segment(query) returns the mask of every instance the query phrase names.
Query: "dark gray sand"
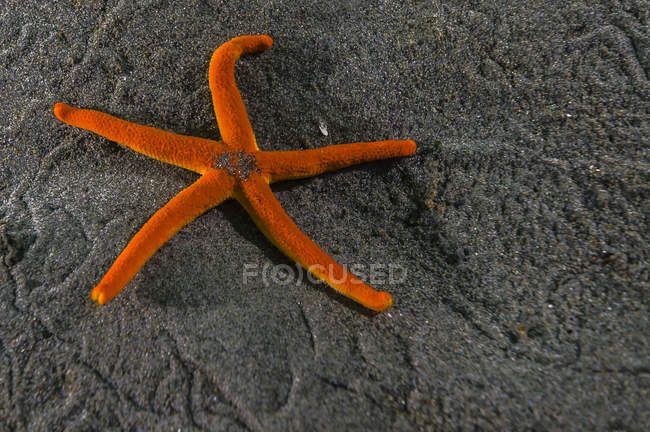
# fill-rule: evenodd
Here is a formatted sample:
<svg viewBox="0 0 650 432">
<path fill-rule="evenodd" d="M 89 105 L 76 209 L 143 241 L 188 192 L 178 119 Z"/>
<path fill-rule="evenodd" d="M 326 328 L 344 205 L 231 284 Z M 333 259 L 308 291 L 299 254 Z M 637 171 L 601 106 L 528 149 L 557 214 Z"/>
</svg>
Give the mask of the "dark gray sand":
<svg viewBox="0 0 650 432">
<path fill-rule="evenodd" d="M 0 143 L 0 430 L 37 431 L 72 430 L 256 431 L 315 430 L 647 430 L 650 420 L 650 362 L 648 310 L 649 60 L 648 10 L 645 1 L 570 2 L 306 1 L 57 1 L 5 1 L 0 12 Z M 227 202 L 188 225 L 154 255 L 121 294 L 103 308 L 91 303 L 88 294 L 128 241 L 155 211 L 198 177 L 194 173 L 144 157 L 96 135 L 62 124 L 51 113 L 55 101 L 101 110 L 130 120 L 185 134 L 218 138 L 207 80 L 207 65 L 213 50 L 233 36 L 261 33 L 271 34 L 276 43 L 268 52 L 241 58 L 235 74 L 262 150 L 306 149 L 337 143 L 397 138 L 413 138 L 420 146 L 414 157 L 374 163 L 274 187 L 275 194 L 299 227 L 340 263 L 376 269 L 375 286 L 395 294 L 395 306 L 383 314 L 371 314 L 320 284 L 258 276 L 244 280 L 245 269 L 294 264 L 268 242 L 237 203 Z M 402 282 L 387 284 L 391 264 L 407 272 Z"/>
</svg>

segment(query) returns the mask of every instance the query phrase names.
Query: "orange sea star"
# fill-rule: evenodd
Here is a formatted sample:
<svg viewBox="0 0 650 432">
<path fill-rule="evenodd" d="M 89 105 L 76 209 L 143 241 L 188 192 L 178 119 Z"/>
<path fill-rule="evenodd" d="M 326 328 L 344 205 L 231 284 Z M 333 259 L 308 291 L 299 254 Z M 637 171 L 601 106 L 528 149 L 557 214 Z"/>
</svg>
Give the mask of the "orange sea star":
<svg viewBox="0 0 650 432">
<path fill-rule="evenodd" d="M 347 271 L 323 251 L 302 232 L 285 212 L 273 194 L 269 184 L 277 181 L 303 178 L 361 163 L 393 157 L 412 155 L 417 148 L 413 140 L 395 140 L 335 145 L 317 149 L 294 151 L 260 151 L 234 78 L 234 64 L 241 54 L 259 52 L 270 48 L 273 42 L 267 35 L 237 37 L 221 45 L 213 54 L 209 68 L 209 82 L 216 116 L 221 136 L 221 141 L 181 135 L 129 122 L 95 110 L 79 109 L 60 103 L 54 104 L 54 114 L 60 120 L 71 125 L 89 130 L 153 158 L 200 173 L 200 178 L 173 198 L 150 218 L 128 244 L 99 283 L 90 293 L 91 299 L 103 305 L 118 294 L 153 254 L 182 227 L 203 213 L 227 199 L 234 198 L 245 208 L 261 231 L 285 254 L 340 293 L 375 311 L 382 311 L 392 305 L 392 295 L 375 290 Z"/>
</svg>

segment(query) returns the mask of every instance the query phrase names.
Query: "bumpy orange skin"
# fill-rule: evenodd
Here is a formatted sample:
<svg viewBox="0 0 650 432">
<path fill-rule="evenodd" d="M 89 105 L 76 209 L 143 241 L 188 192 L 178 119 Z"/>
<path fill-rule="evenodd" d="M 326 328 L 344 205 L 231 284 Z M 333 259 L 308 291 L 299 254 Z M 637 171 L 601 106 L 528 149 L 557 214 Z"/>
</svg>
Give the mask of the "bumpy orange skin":
<svg viewBox="0 0 650 432">
<path fill-rule="evenodd" d="M 305 235 L 288 216 L 272 193 L 269 184 L 277 181 L 303 178 L 361 163 L 414 154 L 417 145 L 411 140 L 394 140 L 334 145 L 312 150 L 263 152 L 259 150 L 244 104 L 234 79 L 234 64 L 241 54 L 263 51 L 270 48 L 273 42 L 267 35 L 237 37 L 221 45 L 213 54 L 209 69 L 209 82 L 222 141 L 181 135 L 129 122 L 95 110 L 75 108 L 62 103 L 54 104 L 54 114 L 58 119 L 70 125 L 89 130 L 153 158 L 197 172 L 202 177 L 177 195 L 151 217 L 128 244 L 99 283 L 91 292 L 91 299 L 101 304 L 108 302 L 122 290 L 151 256 L 180 229 L 203 213 L 227 199 L 233 198 L 240 202 L 258 226 L 276 247 L 307 270 L 330 285 L 333 289 L 372 310 L 381 311 L 390 307 L 393 303 L 391 294 L 375 290 L 344 269 Z"/>
</svg>

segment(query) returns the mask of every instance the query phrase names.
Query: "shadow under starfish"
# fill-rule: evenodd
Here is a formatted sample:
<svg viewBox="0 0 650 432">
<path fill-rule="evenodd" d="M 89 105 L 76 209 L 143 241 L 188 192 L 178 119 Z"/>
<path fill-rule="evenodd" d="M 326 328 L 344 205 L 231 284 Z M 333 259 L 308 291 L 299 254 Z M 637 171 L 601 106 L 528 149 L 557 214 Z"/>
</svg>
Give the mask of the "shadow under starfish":
<svg viewBox="0 0 650 432">
<path fill-rule="evenodd" d="M 285 212 L 273 194 L 269 184 L 278 181 L 303 178 L 365 162 L 414 154 L 417 145 L 411 140 L 394 140 L 334 145 L 317 149 L 293 151 L 260 151 L 234 78 L 234 64 L 241 54 L 259 52 L 270 48 L 273 42 L 267 35 L 237 37 L 221 45 L 213 54 L 209 69 L 209 81 L 215 113 L 221 135 L 221 141 L 181 135 L 129 122 L 95 110 L 79 109 L 60 103 L 54 104 L 54 114 L 60 120 L 71 125 L 89 130 L 153 158 L 188 169 L 201 174 L 200 178 L 173 198 L 150 218 L 128 244 L 99 283 L 91 292 L 91 299 L 101 304 L 108 302 L 122 290 L 151 256 L 182 227 L 203 213 L 227 199 L 234 198 L 243 206 L 266 237 L 286 255 L 339 292 L 368 308 L 377 311 L 385 310 L 392 305 L 392 295 L 375 290 L 347 271 L 323 251 L 302 232 Z"/>
</svg>

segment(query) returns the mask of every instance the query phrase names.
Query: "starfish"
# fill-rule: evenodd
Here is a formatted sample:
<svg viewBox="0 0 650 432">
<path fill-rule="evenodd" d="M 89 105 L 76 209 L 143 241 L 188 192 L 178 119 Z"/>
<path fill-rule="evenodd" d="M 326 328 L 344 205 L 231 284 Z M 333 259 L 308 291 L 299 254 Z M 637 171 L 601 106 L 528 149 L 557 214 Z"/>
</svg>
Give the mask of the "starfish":
<svg viewBox="0 0 650 432">
<path fill-rule="evenodd" d="M 332 145 L 316 149 L 293 151 L 259 151 L 244 104 L 234 79 L 234 64 L 242 54 L 261 52 L 271 47 L 273 40 L 267 35 L 237 36 L 215 50 L 209 65 L 209 81 L 215 113 L 221 137 L 220 141 L 182 135 L 126 121 L 95 110 L 75 108 L 60 102 L 54 105 L 54 116 L 67 124 L 86 129 L 155 159 L 188 169 L 202 175 L 199 179 L 174 197 L 151 217 L 131 240 L 90 295 L 91 299 L 103 305 L 119 293 L 153 254 L 181 228 L 208 210 L 231 198 L 236 199 L 250 215 L 257 226 L 279 250 L 341 294 L 374 311 L 382 311 L 392 306 L 392 296 L 386 292 L 377 291 L 343 268 L 304 234 L 289 217 L 275 197 L 269 185 L 279 181 L 303 178 L 365 162 L 414 154 L 417 145 L 411 140 L 393 140 Z"/>
</svg>

